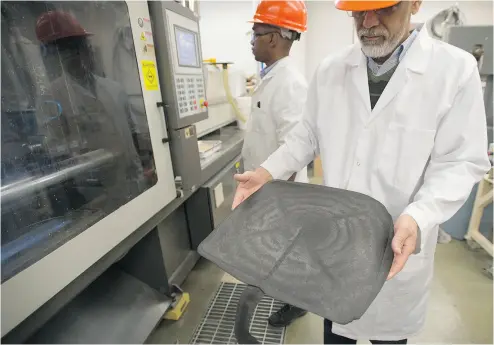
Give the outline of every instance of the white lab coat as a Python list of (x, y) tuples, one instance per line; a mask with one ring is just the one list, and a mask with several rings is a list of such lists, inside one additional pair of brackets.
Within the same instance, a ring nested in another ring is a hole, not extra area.
[[(252, 111), (247, 123), (242, 153), (245, 170), (253, 170), (259, 167), (277, 148), (283, 144), (286, 134), (295, 126), (302, 116), (307, 94), (307, 84), (305, 79), (295, 67), (289, 56), (277, 62), (256, 88), (252, 97)], [(306, 165), (297, 171), (295, 182), (308, 182)]]
[(447, 44), (433, 39), (423, 29), (398, 67), (374, 109), (371, 111), (368, 87), (366, 60), (358, 44), (327, 58), (320, 66), (309, 88), (306, 112), (303, 119), (287, 137), (286, 143), (262, 165), (276, 178), (285, 178), (305, 165), (320, 153), (323, 166), (325, 185), (360, 192), (373, 197), (383, 203), (395, 220), (403, 213), (411, 215), (417, 222), (421, 231), (420, 253), (410, 257), (402, 272), (385, 284), (383, 288), (362, 318), (345, 326), (333, 324), (333, 333), (355, 339), (396, 340), (412, 337), (420, 331), (425, 321), (428, 293), (433, 274), (433, 261), (439, 225), (454, 215), (466, 200), (475, 184), (490, 167), (487, 155), (486, 123), (481, 84), (476, 62), (470, 54)]

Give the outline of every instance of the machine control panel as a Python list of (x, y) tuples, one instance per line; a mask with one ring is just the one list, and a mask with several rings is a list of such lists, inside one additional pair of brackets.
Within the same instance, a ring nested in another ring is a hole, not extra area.
[(202, 75), (176, 75), (175, 78), (176, 89), (177, 107), (180, 117), (182, 118), (193, 115), (202, 113), (207, 108), (207, 104), (205, 97), (204, 81)]

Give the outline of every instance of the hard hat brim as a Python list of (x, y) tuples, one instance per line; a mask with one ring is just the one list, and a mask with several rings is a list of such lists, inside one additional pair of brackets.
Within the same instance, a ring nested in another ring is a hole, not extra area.
[(263, 24), (281, 28), (290, 30), (294, 31), (298, 33), (303, 33), (307, 31), (306, 29), (304, 30), (299, 29), (301, 28), (293, 28), (295, 27), (277, 25), (269, 22), (263, 21), (259, 19), (253, 19), (246, 22), (253, 24)]
[(347, 11), (367, 11), (376, 10), (388, 7), (395, 5), (401, 1), (391, 1), (385, 0), (379, 1), (365, 1), (343, 0), (335, 0), (335, 7), (340, 10)]

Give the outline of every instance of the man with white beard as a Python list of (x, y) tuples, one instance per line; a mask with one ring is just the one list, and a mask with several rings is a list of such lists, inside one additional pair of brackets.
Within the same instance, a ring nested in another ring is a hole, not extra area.
[(350, 12), (354, 20), (360, 42), (327, 57), (318, 68), (310, 85), (303, 118), (285, 138), (285, 143), (255, 170), (235, 176), (239, 183), (233, 204), (234, 208), (272, 179), (287, 179), (319, 155), (323, 165), (324, 181), (327, 186), (359, 192), (375, 198), (385, 206), (395, 221), (395, 234), (391, 245), (395, 256), (387, 281), (378, 295), (361, 318), (347, 325), (339, 325), (325, 319), (324, 339), (326, 344), (355, 344), (358, 339), (369, 339), (372, 343), (403, 344), (418, 333), (424, 325), (430, 284), (433, 276), (434, 255), (439, 225), (453, 216), (468, 198), (472, 188), (490, 168), (487, 152), (487, 130), (481, 83), (476, 61), (471, 54), (431, 38), (425, 29), (410, 30), (410, 16), (418, 12), (422, 1), (348, 1), (336, 0), (336, 8)]

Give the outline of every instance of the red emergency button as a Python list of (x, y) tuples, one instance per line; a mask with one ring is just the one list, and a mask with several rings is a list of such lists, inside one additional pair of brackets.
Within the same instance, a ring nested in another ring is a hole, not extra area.
[(208, 101), (204, 101), (202, 105), (202, 106), (207, 107), (208, 107), (208, 103), (209, 105)]

